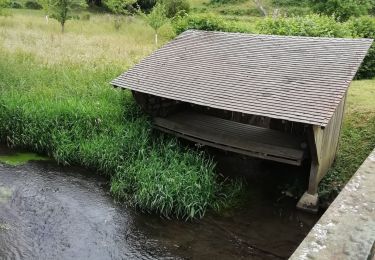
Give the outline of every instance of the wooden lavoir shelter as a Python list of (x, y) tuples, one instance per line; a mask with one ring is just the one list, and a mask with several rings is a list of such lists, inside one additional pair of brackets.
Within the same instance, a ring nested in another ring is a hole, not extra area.
[(318, 184), (334, 161), (338, 145), (348, 87), (373, 41), (368, 39), (352, 39), (297, 37), (201, 31), (190, 30), (183, 33), (132, 68), (111, 82), (115, 86), (131, 90), (135, 99), (144, 111), (152, 115), (155, 128), (195, 142), (233, 152), (294, 165), (301, 165), (304, 160), (311, 163), (309, 186), (297, 206), (309, 210), (316, 210)]

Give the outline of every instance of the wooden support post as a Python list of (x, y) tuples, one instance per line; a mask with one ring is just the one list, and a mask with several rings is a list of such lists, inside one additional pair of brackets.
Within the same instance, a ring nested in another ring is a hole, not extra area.
[(317, 194), (318, 190), (318, 180), (319, 164), (316, 160), (312, 160), (310, 170), (309, 181), (307, 193), (313, 195)]
[(310, 151), (311, 163), (309, 179), (308, 189), (302, 196), (297, 204), (297, 208), (306, 211), (310, 212), (314, 212), (314, 213), (318, 211), (318, 194), (319, 172), (320, 168), (318, 156), (317, 152), (317, 148), (314, 135), (314, 131), (313, 127), (309, 127), (307, 131), (307, 139)]
[(325, 128), (315, 125), (309, 127), (307, 132), (308, 136), (307, 137), (310, 150), (311, 164), (308, 189), (297, 204), (297, 207), (304, 210), (316, 212), (318, 208), (318, 184), (328, 171), (334, 161), (336, 155), (338, 144), (345, 104), (345, 96), (341, 101), (334, 114)]

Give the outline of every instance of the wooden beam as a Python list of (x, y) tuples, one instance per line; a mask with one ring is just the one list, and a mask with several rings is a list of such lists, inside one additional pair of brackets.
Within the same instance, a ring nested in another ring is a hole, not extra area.
[(289, 135), (275, 130), (258, 127), (253, 126), (219, 118), (195, 113), (188, 113), (184, 112), (166, 118), (154, 117), (154, 127), (162, 131), (199, 143), (225, 150), (259, 158), (266, 159), (296, 165), (300, 165), (304, 157), (304, 151), (300, 146), (300, 141)]

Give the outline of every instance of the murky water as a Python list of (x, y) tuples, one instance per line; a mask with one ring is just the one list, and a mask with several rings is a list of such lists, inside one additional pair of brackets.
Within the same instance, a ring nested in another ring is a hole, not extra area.
[[(121, 204), (116, 204), (110, 196), (106, 179), (99, 177), (93, 172), (76, 168), (59, 167), (52, 162), (42, 161), (15, 166), (0, 164), (0, 259), (242, 259), (285, 259), (292, 253), (319, 217), (299, 212), (294, 209), (295, 201), (279, 199), (275, 190), (276, 181), (271, 183), (268, 177), (256, 177), (246, 204), (239, 209), (220, 216), (208, 215), (202, 220), (190, 222), (160, 219), (159, 217), (137, 212)], [(239, 168), (252, 172), (258, 171), (256, 164), (247, 162)], [(231, 162), (223, 161), (222, 171), (227, 171)], [(0, 148), (0, 154), (9, 153), (8, 149)]]

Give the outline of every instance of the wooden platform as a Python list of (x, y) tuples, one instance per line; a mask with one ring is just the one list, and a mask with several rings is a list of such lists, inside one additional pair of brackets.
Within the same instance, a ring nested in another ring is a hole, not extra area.
[(274, 130), (244, 124), (207, 115), (189, 112), (185, 112), (172, 115), (166, 118), (158, 117), (154, 118), (154, 127), (165, 132), (202, 144), (233, 152), (255, 157), (296, 165), (300, 165), (304, 157), (304, 150), (300, 148), (302, 140), (284, 133)]

